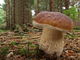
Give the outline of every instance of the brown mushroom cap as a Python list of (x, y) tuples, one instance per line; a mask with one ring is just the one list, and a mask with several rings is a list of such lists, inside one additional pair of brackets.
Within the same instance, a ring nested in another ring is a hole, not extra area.
[(67, 31), (71, 31), (73, 27), (73, 23), (72, 19), (71, 19), (67, 16), (59, 12), (51, 12), (43, 11), (45, 12), (41, 12), (35, 17), (34, 21), (38, 23), (39, 24), (45, 25), (49, 25), (58, 29)]

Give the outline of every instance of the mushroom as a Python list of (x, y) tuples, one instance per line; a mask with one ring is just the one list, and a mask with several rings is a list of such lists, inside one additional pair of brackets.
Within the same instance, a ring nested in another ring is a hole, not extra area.
[(34, 19), (33, 23), (34, 27), (35, 25), (39, 27), (43, 27), (43, 30), (40, 41), (39, 42), (40, 49), (44, 51), (46, 53), (52, 56), (53, 55), (55, 54), (58, 58), (60, 55), (61, 55), (65, 44), (64, 41), (64, 32), (71, 32), (71, 31), (73, 27), (73, 23), (72, 19), (71, 19), (67, 16), (66, 15), (59, 12), (52, 12), (44, 11), (42, 12), (41, 12), (38, 14), (37, 15)]

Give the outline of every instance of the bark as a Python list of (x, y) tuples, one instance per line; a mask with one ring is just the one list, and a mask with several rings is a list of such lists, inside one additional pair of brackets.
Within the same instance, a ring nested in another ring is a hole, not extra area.
[(6, 0), (6, 20), (7, 24), (6, 22), (7, 28), (8, 29), (9, 29), (13, 30), (17, 24), (18, 25), (23, 26), (25, 24), (32, 23), (32, 19), (31, 10), (31, 0)]
[(12, 0), (12, 16), (11, 21), (12, 19), (12, 24), (11, 25), (13, 30), (15, 27), (15, 0)]
[(53, 11), (62, 12), (63, 1), (61, 0), (50, 0), (50, 11)]
[(40, 6), (39, 8), (40, 0), (34, 0), (34, 5), (35, 11), (35, 15), (39, 13), (40, 11)]
[(24, 0), (24, 10), (23, 15), (24, 13), (23, 17), (24, 15), (24, 24), (31, 23), (32, 23), (32, 17), (31, 13), (32, 15), (31, 10), (31, 0)]
[(10, 27), (10, 1), (8, 0), (4, 1), (6, 2), (6, 28), (9, 29)]
[(54, 0), (50, 0), (50, 11), (55, 11), (55, 7)]
[(63, 6), (63, 0), (59, 0), (59, 6), (58, 4), (59, 8), (59, 12), (63, 12), (62, 8)]
[(69, 0), (65, 0), (64, 2), (66, 10), (67, 9), (69, 9), (70, 0), (69, 2)]
[(50, 11), (49, 8), (49, 0), (34, 0), (34, 5), (36, 14), (35, 15), (39, 13), (41, 11)]

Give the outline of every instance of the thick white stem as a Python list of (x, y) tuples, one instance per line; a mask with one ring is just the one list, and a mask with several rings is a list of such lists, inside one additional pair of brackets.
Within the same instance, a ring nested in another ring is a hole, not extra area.
[(47, 28), (44, 28), (43, 31), (40, 42), (39, 41), (40, 48), (46, 52), (48, 54), (52, 54), (57, 53), (58, 56), (60, 56), (63, 50), (64, 44), (63, 32), (60, 31)]

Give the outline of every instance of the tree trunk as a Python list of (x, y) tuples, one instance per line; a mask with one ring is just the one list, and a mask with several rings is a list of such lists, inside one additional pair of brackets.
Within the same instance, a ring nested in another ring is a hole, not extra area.
[(10, 29), (10, 1), (8, 0), (4, 1), (6, 2), (6, 28), (9, 29)]
[(31, 23), (32, 23), (32, 19), (31, 10), (31, 0), (23, 0), (24, 2), (23, 8), (24, 7), (23, 11), (24, 23), (24, 24)]
[(31, 10), (31, 0), (6, 0), (6, 20), (7, 24), (6, 22), (7, 28), (7, 29), (11, 29), (11, 30), (15, 28), (16, 25), (24, 26), (24, 24), (32, 23), (32, 19)]
[(49, 2), (50, 6), (50, 11), (58, 12), (62, 12), (63, 2), (63, 0), (50, 0), (50, 4)]
[(11, 21), (11, 26), (12, 28), (10, 29), (14, 29), (15, 27), (15, 0), (13, 0), (11, 1), (12, 7), (11, 12), (12, 10)]
[(55, 11), (55, 7), (54, 0), (50, 0), (50, 11)]
[(34, 0), (35, 13), (37, 13), (35, 15), (39, 13), (41, 11), (49, 11), (49, 0)]
[(64, 2), (66, 10), (67, 9), (69, 9), (70, 0), (69, 2), (69, 0), (65, 0)]
[(40, 9), (39, 4), (40, 4), (39, 0), (34, 0), (34, 5), (35, 11), (35, 15), (39, 13), (40, 11)]

